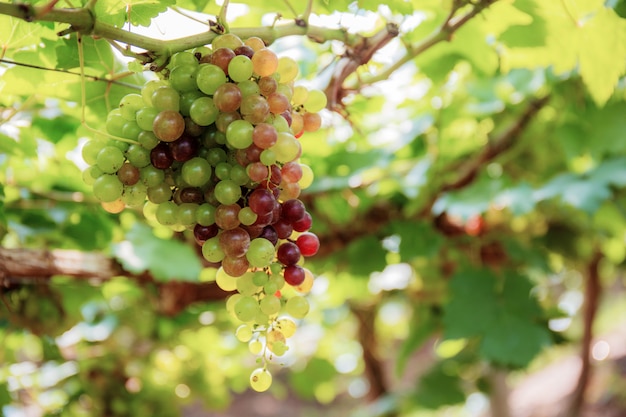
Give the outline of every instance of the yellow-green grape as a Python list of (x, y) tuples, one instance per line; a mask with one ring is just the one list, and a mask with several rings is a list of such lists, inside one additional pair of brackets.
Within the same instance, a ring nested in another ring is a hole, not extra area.
[(259, 287), (254, 284), (253, 279), (254, 273), (250, 272), (246, 272), (240, 277), (236, 279), (236, 288), (239, 293), (245, 296), (251, 296), (258, 292)]
[(304, 104), (304, 109), (308, 112), (312, 113), (316, 113), (325, 108), (327, 104), (327, 98), (325, 94), (320, 90), (311, 90), (308, 92), (308, 96)]
[(284, 335), (281, 331), (275, 329), (267, 332), (266, 339), (268, 349), (277, 355), (282, 356), (286, 352), (287, 348), (285, 343), (286, 339)]
[(263, 348), (263, 344), (257, 339), (255, 340), (251, 340), (248, 345), (249, 350), (252, 354), (257, 355), (261, 353)]
[(280, 311), (281, 306), (281, 302), (276, 296), (272, 295), (268, 295), (262, 299), (261, 298), (260, 304), (260, 308), (263, 313), (269, 316), (276, 314)]
[(275, 327), (280, 330), (285, 337), (286, 338), (292, 337), (295, 333), (297, 327), (294, 321), (288, 318), (281, 318), (276, 322)]
[(235, 315), (235, 306), (238, 301), (243, 297), (241, 294), (234, 294), (228, 298), (226, 302), (226, 309), (230, 314)]
[(250, 378), (250, 384), (251, 388), (258, 392), (263, 392), (268, 390), (272, 383), (272, 375), (267, 369), (263, 368), (257, 368), (251, 373)]
[(304, 318), (307, 314), (309, 310), (309, 304), (305, 297), (299, 296), (294, 296), (288, 300), (286, 304), (286, 310), (288, 314), (297, 319)]
[(302, 169), (302, 176), (298, 183), (300, 185), (301, 189), (305, 189), (307, 188), (313, 183), (314, 175), (312, 170), (308, 165), (304, 164), (300, 164)]
[(234, 311), (237, 318), (243, 322), (253, 321), (259, 310), (259, 306), (258, 302), (254, 297), (248, 296), (244, 296), (238, 300), (234, 307)]
[(298, 65), (296, 61), (289, 57), (285, 56), (279, 58), (277, 71), (280, 76), (280, 83), (289, 83), (294, 80), (297, 76), (299, 71)]
[(295, 86), (292, 98), (292, 103), (296, 106), (303, 105), (306, 101), (308, 97), (308, 93), (309, 93), (307, 88), (303, 86)]
[(222, 290), (227, 291), (234, 291), (237, 287), (237, 278), (231, 276), (226, 273), (222, 267), (220, 267), (217, 272), (216, 277), (216, 281), (218, 285)]
[(242, 342), (247, 342), (251, 340), (253, 334), (250, 326), (246, 324), (243, 324), (238, 327), (235, 333), (237, 339)]

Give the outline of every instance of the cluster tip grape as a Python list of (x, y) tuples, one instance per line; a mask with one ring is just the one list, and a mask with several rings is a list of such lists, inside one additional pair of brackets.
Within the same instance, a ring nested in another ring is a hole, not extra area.
[(232, 34), (215, 37), (212, 45), (174, 54), (158, 79), (148, 81), (138, 94), (127, 94), (108, 115), (105, 124), (106, 135), (87, 142), (82, 149), (83, 158), (89, 166), (82, 175), (106, 210), (117, 214), (127, 207), (142, 208), (147, 217), (176, 231), (190, 230), (208, 264), (216, 268), (216, 282), (224, 291), (236, 291), (227, 300), (225, 308), (242, 323), (236, 330), (237, 339), (248, 344), (249, 350), (260, 357), (264, 365), (250, 374), (250, 387), (259, 392), (267, 390), (273, 381), (266, 362), (285, 354), (288, 348), (287, 339), (295, 333), (297, 320), (306, 316), (310, 306), (305, 296), (313, 286), (313, 273), (303, 266), (305, 257), (315, 256), (320, 244), (318, 237), (311, 231), (312, 219), (300, 197), (301, 190), (313, 183), (312, 169), (300, 161), (302, 150), (300, 139), (303, 133), (316, 131), (321, 125), (320, 111), (327, 105), (324, 92), (293, 84), (298, 72), (298, 64), (289, 57), (279, 57), (256, 36), (243, 40)]

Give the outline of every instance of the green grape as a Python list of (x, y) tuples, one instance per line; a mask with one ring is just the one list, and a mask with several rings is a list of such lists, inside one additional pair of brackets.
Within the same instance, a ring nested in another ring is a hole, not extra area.
[(140, 169), (140, 179), (147, 187), (151, 187), (156, 186), (160, 184), (164, 181), (165, 177), (164, 171), (157, 168), (151, 165), (146, 166)]
[(237, 339), (241, 342), (247, 342), (251, 340), (253, 335), (251, 327), (247, 324), (241, 324), (236, 330), (235, 334)]
[(175, 68), (181, 66), (186, 66), (197, 67), (199, 63), (194, 53), (189, 51), (181, 51), (173, 54), (168, 65), (169, 68)]
[(97, 156), (104, 146), (106, 146), (106, 142), (98, 140), (88, 140), (83, 146), (81, 150), (81, 154), (84, 161), (89, 165), (95, 165), (97, 160)]
[(253, 272), (247, 272), (236, 280), (237, 291), (243, 295), (247, 296), (251, 296), (257, 293), (259, 289), (253, 282)]
[(95, 197), (102, 202), (112, 202), (120, 198), (123, 192), (123, 185), (118, 179), (117, 175), (104, 174), (97, 178), (95, 180), (93, 184), (93, 192)]
[[(214, 263), (220, 262), (224, 259), (225, 255), (223, 251), (219, 242), (219, 238), (216, 236), (207, 240), (206, 240), (202, 246), (202, 253), (204, 258), (208, 261)], [(216, 276), (216, 281), (221, 288), (226, 291), (231, 291), (236, 288), (236, 284), (220, 274), (218, 269), (218, 273)]]
[(218, 179), (223, 180), (230, 179), (230, 173), (231, 167), (230, 163), (226, 162), (220, 162), (215, 166), (215, 170), (214, 171), (215, 175)]
[(275, 115), (272, 124), (278, 133), (279, 132), (291, 132), (291, 129), (286, 119), (281, 115)]
[(239, 211), (238, 216), (240, 223), (246, 226), (250, 226), (251, 225), (257, 220), (258, 216), (256, 213), (254, 213), (250, 207), (244, 207)]
[(148, 187), (147, 192), (147, 196), (150, 202), (155, 204), (159, 204), (164, 203), (170, 200), (172, 196), (172, 191), (170, 187), (167, 183), (163, 182), (154, 186)]
[(277, 156), (275, 152), (271, 149), (266, 149), (261, 152), (260, 157), (260, 162), (267, 166), (270, 166), (275, 164), (277, 160)]
[(191, 107), (195, 100), (200, 99), (198, 98), (207, 97), (203, 93), (197, 90), (192, 90), (194, 91), (190, 91), (182, 93), (180, 98), (179, 109), (180, 113), (184, 116), (190, 116)]
[(156, 89), (160, 87), (169, 86), (168, 82), (163, 80), (151, 80), (144, 84), (141, 90), (141, 94), (145, 105), (152, 106), (152, 95)]
[(175, 89), (168, 85), (157, 88), (152, 94), (152, 103), (153, 107), (160, 111), (164, 111), (168, 110), (178, 112), (180, 107), (180, 95)]
[[(270, 241), (264, 238), (256, 238), (251, 240), (249, 248), (246, 253), (246, 257), (252, 267), (263, 268), (268, 266), (274, 258), (276, 249)], [(278, 287), (272, 294), (278, 290)]]
[(284, 56), (279, 58), (277, 72), (280, 76), (280, 81), (283, 83), (289, 83), (293, 81), (297, 77), (299, 70), (297, 62), (293, 59), (289, 57)]
[(294, 160), (300, 155), (302, 147), (300, 143), (291, 133), (287, 132), (278, 132), (278, 138), (276, 144), (269, 148), (274, 152), (278, 161), (282, 163), (286, 163)]
[(260, 90), (258, 85), (256, 81), (250, 80), (243, 80), (245, 81), (238, 82), (237, 85), (239, 87), (242, 97), (242, 99), (248, 96), (252, 95), (256, 95), (260, 94)]
[[(146, 149), (151, 150), (155, 148), (158, 144), (161, 141), (157, 138), (152, 131), (142, 131), (139, 135), (137, 139), (140, 145)], [(151, 128), (152, 130), (152, 125)]]
[(196, 72), (198, 63), (194, 56), (195, 65), (179, 65), (173, 68), (170, 73), (169, 78), (170, 83), (173, 88), (179, 92), (182, 93), (196, 90), (197, 86), (196, 81)]
[(275, 327), (279, 329), (283, 334), (286, 338), (288, 338), (294, 335), (297, 327), (294, 321), (288, 318), (280, 318), (276, 323)]
[(301, 164), (302, 172), (302, 176), (298, 183), (299, 184), (301, 189), (305, 189), (309, 187), (313, 182), (314, 176), (312, 169), (307, 165), (305, 164)]
[(112, 146), (117, 148), (124, 152), (128, 149), (130, 145), (128, 142), (124, 141), (116, 140), (112, 139), (112, 140), (107, 141), (107, 146)]
[(309, 91), (306, 87), (302, 86), (295, 86), (294, 89), (292, 97), (292, 103), (294, 106), (298, 106), (302, 105), (306, 102), (308, 97)]
[(197, 208), (196, 213), (196, 222), (203, 226), (209, 226), (215, 223), (215, 216), (216, 208), (212, 205), (208, 203), (203, 203)]
[(167, 226), (171, 226), (177, 224), (177, 214), (178, 208), (175, 202), (170, 201), (166, 201), (159, 204), (157, 208), (156, 215), (156, 220), (161, 224)]
[(133, 185), (128, 186), (124, 187), (123, 195), (122, 196), (122, 200), (127, 206), (132, 207), (138, 207), (142, 206), (145, 202), (147, 191), (147, 187), (142, 183), (140, 182)]
[(121, 137), (128, 139), (134, 140), (138, 140), (137, 139), (142, 130), (137, 123), (137, 122), (133, 120), (134, 121), (128, 121), (124, 124), (122, 128)]
[(268, 281), (268, 275), (263, 271), (257, 271), (253, 273), (253, 281), (256, 286), (261, 287)]
[(214, 38), (211, 44), (212, 48), (214, 51), (220, 48), (228, 48), (234, 50), (239, 46), (243, 45), (243, 42), (238, 36), (231, 33), (225, 33)]
[(123, 117), (122, 117), (120, 109), (117, 108), (108, 113), (105, 124), (105, 128), (107, 132), (111, 135), (120, 137), (122, 134), (123, 127), (127, 120)]
[(313, 89), (309, 91), (306, 100), (303, 104), (306, 111), (312, 113), (316, 113), (320, 111), (326, 107), (327, 103), (327, 98), (325, 94), (320, 90)]
[(247, 56), (243, 55), (238, 55), (231, 59), (228, 65), (228, 72), (229, 76), (233, 81), (237, 82), (241, 82), (247, 80), (251, 77), (253, 72), (253, 68), (252, 61)]
[(122, 166), (125, 162), (125, 158), (123, 152), (119, 148), (112, 146), (107, 145), (102, 148), (98, 153), (96, 159), (96, 166), (101, 169), (103, 173), (110, 174), (116, 173)]
[(142, 130), (147, 131), (152, 131), (153, 127), (153, 123), (155, 118), (159, 111), (153, 107), (143, 107), (136, 111), (136, 120), (135, 118), (137, 124)]
[(211, 177), (212, 170), (210, 164), (206, 159), (199, 157), (195, 157), (183, 163), (182, 170), (182, 179), (191, 186), (196, 187), (202, 187), (208, 182)]
[(206, 158), (208, 162), (209, 162), (211, 166), (215, 167), (221, 162), (225, 162), (227, 159), (227, 155), (225, 150), (219, 147), (214, 147), (208, 150)]
[(215, 105), (212, 98), (204, 96), (196, 99), (191, 106), (189, 112), (191, 119), (196, 123), (201, 126), (207, 126), (215, 122), (219, 113), (219, 111)]
[(279, 299), (273, 295), (268, 295), (262, 299), (259, 304), (261, 311), (269, 316), (276, 314), (280, 311), (281, 307), (281, 303)]
[[(236, 289), (236, 284), (237, 278), (227, 274), (223, 267), (220, 267), (217, 272), (216, 277), (216, 281), (218, 285), (222, 290), (227, 291), (232, 291)], [(236, 308), (239, 303), (239, 300), (235, 305), (235, 314), (236, 312)]]
[(254, 127), (250, 122), (243, 120), (236, 120), (229, 124), (226, 130), (226, 140), (233, 148), (238, 149), (245, 149), (249, 147), (253, 142), (252, 138)]
[(273, 296), (278, 291), (279, 291), (278, 283), (274, 281), (270, 280), (264, 284), (263, 288), (263, 292), (264, 292), (266, 296)]
[(119, 104), (120, 114), (123, 118), (129, 121), (134, 121), (136, 118), (136, 112), (145, 106), (142, 96), (140, 94), (136, 94), (128, 94), (121, 99)]
[(215, 187), (214, 194), (217, 200), (222, 204), (228, 205), (236, 203), (241, 197), (241, 189), (239, 185), (230, 180), (222, 180), (217, 183)]
[(297, 319), (301, 319), (305, 317), (308, 313), (309, 309), (309, 304), (305, 297), (299, 296), (294, 296), (288, 299), (285, 307), (288, 314)]
[(270, 387), (272, 383), (272, 375), (267, 369), (263, 368), (258, 368), (253, 371), (250, 376), (250, 385), (252, 389), (258, 392), (263, 392), (267, 391)]
[(138, 168), (142, 168), (147, 167), (150, 163), (150, 152), (145, 148), (139, 145), (135, 144), (131, 144), (126, 152), (126, 157), (130, 163), (134, 166)]
[(196, 79), (197, 87), (204, 93), (208, 95), (213, 95), (217, 89), (219, 87), (227, 82), (227, 77), (223, 70), (218, 66), (211, 64), (201, 64), (197, 70)]
[(266, 337), (266, 342), (268, 349), (277, 355), (280, 356), (286, 352), (287, 348), (285, 344), (286, 339), (282, 332), (276, 329), (274, 329), (267, 332)]
[(243, 296), (235, 305), (234, 311), (237, 318), (243, 322), (248, 322), (253, 320), (259, 310), (259, 304), (255, 297), (249, 296)]
[(256, 316), (255, 314), (254, 322), (258, 324), (268, 324), (270, 321), (269, 316), (261, 311), (260, 308), (257, 311)]
[(276, 279), (275, 277), (280, 275), (282, 271), (283, 267), (283, 265), (278, 262), (277, 262), (270, 264), (270, 270), (275, 280)]
[(263, 344), (258, 340), (251, 340), (248, 346), (249, 350), (252, 354), (257, 355), (261, 353), (263, 348)]
[(178, 206), (178, 210), (177, 217), (178, 223), (184, 226), (191, 226), (196, 223), (198, 204), (190, 203), (183, 203)]
[(231, 167), (230, 174), (230, 179), (238, 185), (242, 186), (248, 184), (250, 180), (249, 176), (247, 175), (246, 168), (238, 164), (236, 164)]
[(239, 300), (243, 297), (241, 294), (236, 293), (227, 298), (226, 303), (226, 311), (234, 316), (234, 307)]

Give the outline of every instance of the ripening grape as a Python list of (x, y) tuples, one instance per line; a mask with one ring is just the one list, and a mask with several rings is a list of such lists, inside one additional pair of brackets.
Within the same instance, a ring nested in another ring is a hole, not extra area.
[(252, 330), (250, 326), (246, 324), (241, 324), (237, 329), (235, 333), (236, 336), (239, 341), (243, 342), (247, 342), (251, 340), (253, 335)]
[(309, 310), (309, 304), (306, 298), (299, 296), (292, 296), (287, 302), (285, 307), (288, 314), (297, 319), (300, 319), (305, 317)]

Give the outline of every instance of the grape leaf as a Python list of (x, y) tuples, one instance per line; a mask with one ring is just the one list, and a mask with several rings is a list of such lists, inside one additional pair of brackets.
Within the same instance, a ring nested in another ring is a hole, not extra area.
[(451, 405), (460, 403), (465, 400), (465, 395), (461, 387), (461, 382), (458, 373), (452, 374), (445, 372), (445, 363), (439, 363), (438, 365), (430, 369), (428, 373), (424, 374), (420, 379), (417, 391), (413, 400), (423, 407), (435, 409), (445, 405)]
[(113, 254), (126, 270), (133, 273), (141, 273), (147, 270), (153, 275), (156, 280), (163, 281), (173, 280), (196, 281), (202, 268), (200, 261), (191, 247), (173, 239), (166, 240), (156, 237), (148, 226), (137, 222), (126, 235), (126, 241), (113, 245)]
[(351, 270), (353, 274), (366, 276), (375, 271), (382, 271), (386, 265), (386, 252), (383, 248), (381, 242), (374, 236), (367, 236), (351, 243), (347, 249), (347, 255)]
[(445, 327), (444, 336), (449, 339), (480, 337), (479, 350), (482, 356), (502, 365), (513, 366), (526, 366), (544, 346), (550, 344), (550, 336), (546, 329), (538, 324), (542, 313), (536, 301), (531, 295), (531, 285), (527, 278), (512, 271), (505, 271), (502, 277), (497, 277), (491, 270), (481, 269), (465, 269), (456, 274), (450, 282), (450, 299), (444, 308), (443, 322)]
[(175, 0), (120, 0), (106, 2), (102, 1), (96, 2), (95, 11), (98, 21), (120, 27), (129, 21), (132, 25), (139, 26), (149, 26), (153, 18), (166, 10), (170, 6), (175, 4)]
[(406, 221), (398, 221), (390, 223), (390, 233), (400, 236), (401, 240), (399, 249), (400, 259), (403, 262), (409, 262), (418, 256), (429, 257), (435, 256), (443, 243), (443, 239), (441, 235), (434, 230), (428, 223), (422, 223)]

